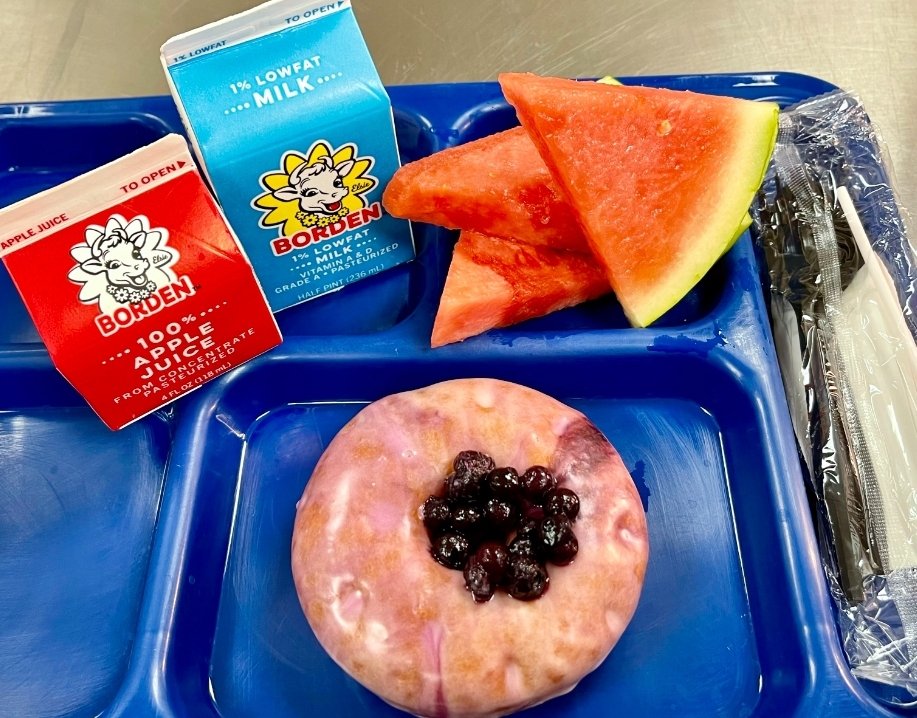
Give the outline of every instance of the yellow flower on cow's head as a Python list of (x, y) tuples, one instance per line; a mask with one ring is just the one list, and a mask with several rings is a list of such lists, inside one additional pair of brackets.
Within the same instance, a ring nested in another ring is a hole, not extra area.
[(264, 173), (259, 180), (265, 192), (254, 199), (252, 205), (264, 213), (259, 222), (264, 227), (280, 226), (283, 235), (290, 235), (307, 227), (324, 226), (368, 205), (363, 196), (378, 184), (378, 179), (368, 174), (373, 165), (373, 157), (358, 157), (356, 144), (348, 143), (335, 150), (326, 141), (316, 141), (305, 155), (292, 151), (286, 152), (282, 158), (279, 171)]

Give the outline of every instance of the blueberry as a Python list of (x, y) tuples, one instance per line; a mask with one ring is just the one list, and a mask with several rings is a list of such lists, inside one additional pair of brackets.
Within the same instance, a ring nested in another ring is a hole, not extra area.
[(540, 503), (547, 492), (556, 487), (556, 480), (552, 473), (545, 467), (536, 465), (529, 468), (522, 476), (522, 483), (524, 494), (528, 499), (536, 503)]
[(487, 479), (487, 484), (492, 495), (512, 499), (518, 497), (521, 493), (521, 480), (515, 469), (511, 467), (502, 467), (495, 469), (488, 474)]
[(475, 602), (485, 602), (491, 599), (496, 589), (496, 583), (491, 577), (485, 566), (475, 558), (477, 556), (472, 556), (466, 564), (463, 572), (466, 588), (471, 592)]
[(578, 552), (578, 541), (572, 530), (553, 550), (549, 555), (549, 560), (556, 565), (566, 565), (573, 561)]
[(453, 462), (453, 472), (446, 478), (446, 488), (449, 499), (455, 501), (474, 501), (481, 497), (486, 489), (488, 475), (495, 468), (492, 458), (478, 451), (463, 451), (456, 456)]
[(494, 460), (485, 454), (475, 451), (462, 451), (455, 458), (453, 462), (453, 469), (456, 474), (464, 474), (479, 479), (483, 479), (491, 471), (495, 468)]
[(513, 598), (532, 601), (544, 594), (550, 583), (545, 561), (563, 565), (573, 560), (578, 553), (578, 543), (570, 525), (579, 513), (579, 499), (573, 491), (557, 488), (556, 478), (544, 466), (531, 466), (521, 477), (513, 467), (496, 467), (491, 457), (476, 451), (461, 451), (454, 459), (452, 472), (444, 479), (442, 493), (428, 497), (421, 506), (420, 517), (432, 541), (431, 554), (444, 567), (462, 571), (466, 587), (476, 602), (487, 602), (501, 585)]
[(539, 524), (537, 546), (539, 551), (553, 562), (561, 564), (570, 562), (578, 550), (578, 545), (569, 520), (564, 514), (547, 516)]
[(579, 512), (580, 504), (578, 495), (570, 489), (562, 488), (556, 488), (547, 492), (544, 499), (544, 509), (546, 514), (551, 515), (557, 515), (562, 514), (567, 516), (571, 521), (575, 520)]
[(451, 515), (451, 523), (455, 530), (460, 532), (467, 536), (471, 536), (484, 528), (485, 518), (485, 510), (476, 505), (472, 504), (463, 504), (453, 508)]
[(536, 538), (542, 517), (534, 517), (524, 516), (520, 521), (516, 536), (521, 538), (523, 537)]
[(450, 510), (447, 501), (437, 496), (431, 495), (426, 499), (421, 508), (422, 521), (430, 536), (434, 537), (443, 531), (448, 528), (451, 517)]
[(492, 528), (499, 531), (507, 532), (513, 528), (515, 528), (518, 517), (518, 512), (515, 506), (509, 501), (505, 499), (497, 497), (491, 497), (485, 504), (484, 508), (487, 524)]
[(510, 557), (514, 557), (527, 556), (537, 558), (539, 549), (538, 540), (535, 534), (529, 534), (527, 535), (518, 535), (507, 545), (507, 551)]
[(464, 472), (453, 472), (446, 479), (446, 491), (448, 499), (453, 502), (477, 500), (481, 496), (483, 483), (480, 477), (475, 475)]
[(450, 501), (472, 501), (480, 496), (481, 490), (481, 486), (479, 481), (472, 475), (463, 473), (453, 472), (446, 477), (446, 495)]
[(470, 547), (468, 539), (460, 533), (449, 532), (442, 535), (435, 539), (432, 546), (432, 555), (437, 562), (446, 567), (458, 570), (462, 569), (469, 555)]
[(544, 508), (540, 505), (527, 501), (523, 501), (522, 513), (523, 521), (532, 521), (539, 522), (544, 518), (545, 514)]
[(519, 556), (510, 560), (508, 567), (507, 586), (507, 592), (514, 598), (527, 601), (536, 599), (543, 595), (549, 586), (549, 577), (545, 568), (535, 559), (529, 556)]
[(546, 549), (551, 550), (555, 547), (568, 535), (572, 532), (570, 520), (563, 514), (546, 516), (541, 522), (538, 528), (538, 536), (543, 545)]
[(509, 558), (509, 554), (507, 549), (503, 544), (493, 541), (489, 541), (481, 544), (477, 549), (473, 557), (475, 561), (484, 567), (493, 583), (496, 584), (502, 581), (504, 576)]

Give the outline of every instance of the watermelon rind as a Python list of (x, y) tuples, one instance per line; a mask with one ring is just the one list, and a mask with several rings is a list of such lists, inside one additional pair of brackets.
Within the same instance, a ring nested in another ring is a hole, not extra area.
[(750, 214), (746, 213), (741, 222), (732, 239), (725, 248), (723, 254), (724, 255), (728, 252), (751, 225), (753, 220)]

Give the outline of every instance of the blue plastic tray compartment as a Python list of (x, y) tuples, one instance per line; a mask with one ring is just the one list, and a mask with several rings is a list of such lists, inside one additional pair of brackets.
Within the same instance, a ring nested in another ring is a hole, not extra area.
[[(0, 716), (79, 716), (100, 714), (111, 704), (127, 672), (140, 612), (170, 443), (169, 426), (160, 416), (142, 420), (118, 434), (111, 433), (51, 369), (16, 367), (17, 382), (0, 381), (0, 496), (0, 681)], [(9, 378), (10, 366), (0, 366), (0, 377)]]
[[(184, 132), (170, 98), (144, 98), (120, 101), (96, 101), (0, 108), (0, 208), (74, 177), (150, 143), (170, 132)], [(434, 227), (419, 227), (414, 234), (420, 259), (358, 283), (328, 297), (331, 301), (313, 301), (283, 312), (277, 317), (284, 336), (335, 334), (368, 335), (391, 328), (413, 313), (426, 295), (433, 302), (437, 276), (429, 277), (429, 267), (442, 267), (442, 250), (437, 258), (431, 256), (439, 243), (433, 240)], [(5, 309), (0, 324), (0, 348), (43, 348), (39, 337), (5, 268), (0, 264), (0, 305)], [(410, 161), (440, 148), (440, 142), (423, 116), (395, 107), (395, 125), (403, 161)], [(436, 272), (444, 277), (444, 268)]]
[[(0, 401), (0, 429), (20, 448), (32, 434), (42, 451), (5, 456), (0, 464), (0, 486), (14, 486), (3, 470), (16, 466), (40, 478), (72, 455), (69, 489), (95, 479), (105, 507), (123, 516), (106, 516), (115, 535), (133, 509), (124, 505), (124, 489), (141, 470), (145, 511), (110, 552), (97, 552), (101, 539), (79, 523), (54, 527), (77, 554), (98, 556), (89, 598), (113, 588), (104, 576), (120, 576), (123, 600), (97, 627), (101, 660), (68, 683), (10, 683), (0, 669), (0, 694), (24, 712), (42, 692), (80, 714), (101, 711), (109, 717), (395, 713), (344, 675), (316, 645), (297, 604), (289, 572), (289, 541), (295, 502), (324, 445), (361, 405), (392, 392), (461, 376), (494, 376), (534, 386), (582, 409), (606, 432), (647, 494), (652, 554), (644, 592), (633, 622), (611, 657), (573, 693), (532, 711), (532, 715), (699, 715), (814, 716), (890, 715), (853, 680), (843, 660), (814, 540), (770, 339), (750, 241), (743, 238), (693, 294), (652, 330), (631, 330), (610, 298), (430, 352), (427, 342), (455, 233), (419, 226), (418, 261), (280, 314), (285, 345), (176, 403), (172, 422), (153, 417), (119, 434), (104, 434), (74, 391), (55, 373), (7, 276), (0, 270)], [(181, 127), (168, 97), (0, 107), (0, 203), (5, 204)], [(406, 160), (504, 128), (515, 121), (494, 83), (391, 88), (401, 149)], [(832, 89), (827, 83), (795, 74), (640, 78), (640, 82), (789, 103)], [(35, 654), (51, 674), (67, 675), (68, 620), (46, 650)], [(38, 596), (48, 610), (88, 610), (80, 596)], [(61, 568), (43, 560), (54, 531), (26, 551), (37, 567)], [(19, 576), (0, 574), (0, 600), (20, 589)], [(18, 147), (26, 139), (52, 149), (33, 154)], [(24, 619), (17, 622), (22, 633), (41, 627)], [(0, 662), (12, 655), (0, 643)], [(84, 502), (86, 517), (99, 508)], [(0, 532), (16, 528), (8, 517)]]
[[(571, 715), (607, 714), (609, 708), (662, 714), (676, 708), (683, 715), (752, 715), (762, 704), (787, 714), (800, 699), (806, 664), (799, 639), (782, 631), (783, 606), (749, 601), (745, 584), (786, 594), (793, 578), (783, 570), (755, 572), (755, 545), (771, 557), (778, 538), (768, 477), (768, 449), (760, 444), (760, 418), (741, 378), (708, 359), (629, 347), (610, 358), (506, 354), (496, 364), (490, 359), (416, 357), (409, 367), (386, 355), (335, 356), (297, 351), (234, 375), (184, 430), (204, 439), (194, 450), (203, 456), (204, 473), (194, 479), (193, 504), (173, 507), (198, 518), (187, 536), (186, 555), (208, 554), (208, 559), (179, 579), (189, 592), (178, 600), (174, 623), (193, 630), (172, 630), (166, 652), (166, 671), (199, 671), (210, 661), (209, 680), (220, 716), (248, 715), (269, 704), (271, 716), (297, 715), (305, 704), (324, 712), (398, 714), (344, 676), (315, 642), (299, 608), (289, 570), (289, 546), (295, 505), (313, 465), (336, 432), (364, 404), (389, 393), (453, 377), (488, 375), (528, 384), (558, 397), (587, 412), (620, 449), (629, 468), (646, 487), (653, 556), (638, 614), (613, 656), (573, 694), (532, 712), (544, 716), (562, 708)], [(164, 682), (187, 687), (205, 685), (204, 676), (173, 675)], [(207, 691), (180, 697), (202, 707), (211, 701)], [(682, 690), (658, 692), (660, 674)], [(223, 591), (190, 589), (188, 578)], [(224, 562), (213, 555), (221, 541), (229, 558)], [(218, 614), (215, 626), (200, 619)]]
[[(0, 106), (0, 207), (67, 180), (169, 133), (184, 131), (170, 97)], [(448, 263), (448, 251), (455, 234), (420, 225), (415, 233), (420, 260), (354, 284), (328, 296), (282, 312), (277, 316), (284, 335), (372, 334), (395, 326), (412, 316), (429, 330)], [(457, 85), (422, 85), (390, 88), (402, 160), (409, 161), (446, 146), (463, 143), (516, 124), (514, 116), (495, 83), (472, 83)], [(658, 77), (639, 78), (639, 83), (790, 103), (832, 88), (826, 82), (792, 74), (746, 75)], [(504, 336), (524, 335), (527, 331), (582, 330), (628, 327), (627, 322), (616, 301), (611, 297), (503, 331)], [(0, 304), (9, 312), (0, 323), (0, 349), (42, 346), (4, 267), (0, 267)], [(713, 309), (724, 279), (718, 266), (689, 296), (660, 321), (660, 326), (674, 326), (695, 321)]]

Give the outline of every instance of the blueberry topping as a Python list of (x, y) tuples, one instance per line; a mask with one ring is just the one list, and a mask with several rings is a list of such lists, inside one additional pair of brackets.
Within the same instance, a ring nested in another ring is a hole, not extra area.
[(541, 519), (531, 518), (526, 517), (522, 519), (518, 527), (517, 533), (517, 537), (525, 537), (535, 539), (540, 525)]
[(544, 549), (548, 552), (553, 551), (566, 537), (572, 533), (571, 523), (565, 515), (546, 516), (541, 522), (538, 531), (538, 537)]
[(495, 468), (494, 460), (485, 454), (475, 451), (462, 451), (455, 458), (453, 464), (453, 468), (456, 474), (465, 474), (476, 479), (483, 479), (491, 471)]
[(556, 480), (552, 473), (545, 467), (536, 465), (529, 468), (522, 476), (522, 483), (524, 494), (528, 499), (536, 503), (541, 503), (543, 497), (547, 492), (556, 487)]
[(463, 501), (473, 501), (478, 499), (481, 495), (483, 487), (483, 482), (480, 476), (461, 471), (451, 473), (447, 479), (447, 496), (449, 500), (454, 502)]
[(512, 557), (527, 556), (537, 558), (539, 548), (537, 539), (535, 534), (529, 535), (518, 535), (508, 544), (507, 548), (508, 554)]
[(513, 466), (496, 468), (492, 458), (478, 451), (463, 451), (455, 457), (452, 472), (444, 479), (441, 492), (428, 497), (421, 506), (420, 515), (431, 541), (431, 554), (436, 561), (445, 567), (462, 571), (466, 587), (476, 603), (487, 602), (500, 587), (514, 598), (527, 601), (539, 598), (548, 588), (550, 578), (545, 564), (565, 565), (573, 561), (578, 552), (578, 541), (571, 526), (581, 510), (579, 498), (573, 490), (558, 488), (556, 478), (543, 466), (531, 466), (521, 477)]
[(477, 505), (471, 504), (466, 505), (462, 504), (453, 509), (452, 514), (452, 526), (458, 531), (467, 536), (471, 536), (479, 531), (484, 527), (485, 517), (485, 511)]
[(485, 505), (485, 510), (486, 520), (489, 527), (496, 530), (506, 532), (516, 527), (518, 516), (518, 512), (515, 506), (509, 501), (505, 499), (497, 497), (493, 497), (488, 499)]
[(549, 560), (556, 565), (566, 565), (573, 561), (578, 552), (578, 541), (572, 530), (569, 535), (563, 539), (549, 554)]
[(496, 589), (496, 583), (491, 577), (485, 566), (475, 558), (477, 556), (472, 556), (468, 561), (463, 572), (466, 587), (471, 592), (473, 597), (476, 602), (485, 602), (491, 599)]
[(507, 548), (501, 543), (493, 541), (489, 541), (481, 544), (473, 556), (474, 560), (484, 567), (488, 574), (494, 584), (500, 583), (503, 579), (505, 574), (509, 558), (509, 554)]
[(556, 488), (547, 492), (544, 501), (544, 510), (547, 515), (556, 515), (563, 514), (572, 521), (575, 520), (579, 512), (580, 504), (577, 494), (571, 490), (564, 488)]
[(542, 554), (558, 565), (563, 565), (572, 561), (578, 550), (578, 544), (569, 519), (562, 514), (545, 517), (540, 524), (538, 534), (539, 543), (537, 545)]
[(468, 539), (463, 534), (450, 532), (440, 536), (433, 541), (432, 554), (437, 562), (448, 568), (461, 570), (465, 564), (469, 554), (470, 546)]
[(448, 528), (451, 517), (450, 510), (447, 501), (431, 494), (426, 500), (422, 506), (422, 517), (423, 523), (430, 536), (434, 537), (444, 530)]
[(540, 522), (543, 517), (544, 519), (545, 513), (544, 508), (539, 504), (532, 503), (524, 500), (523, 504), (522, 515), (524, 521), (531, 521)]
[(492, 495), (512, 499), (518, 497), (521, 493), (521, 480), (515, 469), (511, 467), (502, 467), (495, 469), (488, 474), (487, 481), (488, 486)]
[(507, 590), (511, 597), (525, 601), (537, 599), (546, 592), (549, 584), (549, 577), (545, 568), (535, 559), (529, 556), (520, 556), (511, 559), (508, 567)]

